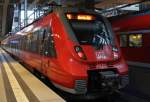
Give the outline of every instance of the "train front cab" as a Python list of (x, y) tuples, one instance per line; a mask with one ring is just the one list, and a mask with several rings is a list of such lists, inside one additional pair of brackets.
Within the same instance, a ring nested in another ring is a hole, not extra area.
[(52, 76), (50, 75), (51, 79), (53, 79), (53, 84), (57, 87), (61, 88), (61, 89), (70, 93), (77, 94), (82, 94), (100, 92), (110, 92), (110, 90), (118, 88), (120, 84), (120, 80), (122, 76), (127, 75), (128, 69), (127, 65), (124, 60), (116, 42), (115, 37), (111, 29), (111, 27), (109, 23), (105, 18), (98, 14), (93, 12), (74, 12), (70, 11), (65, 12), (61, 11), (63, 10), (57, 11), (57, 15), (55, 18), (58, 23), (56, 24), (55, 22), (55, 25), (53, 29), (53, 33), (58, 34), (59, 40), (54, 38), (55, 48), (56, 46), (57, 57), (63, 71), (63, 73), (59, 80), (58, 77)]

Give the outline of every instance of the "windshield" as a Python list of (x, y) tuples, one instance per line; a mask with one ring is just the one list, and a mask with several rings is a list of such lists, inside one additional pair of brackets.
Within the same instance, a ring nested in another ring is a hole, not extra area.
[(109, 34), (105, 25), (103, 21), (99, 20), (80, 20), (72, 19), (74, 20), (69, 20), (70, 23), (76, 37), (79, 43), (82, 45), (84, 44), (85, 45), (91, 45), (95, 46), (108, 45), (112, 44), (112, 37), (110, 36), (113, 36)]

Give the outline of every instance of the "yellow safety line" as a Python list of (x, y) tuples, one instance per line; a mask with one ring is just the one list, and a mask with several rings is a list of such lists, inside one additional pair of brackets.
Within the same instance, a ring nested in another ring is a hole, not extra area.
[(1, 89), (0, 94), (0, 102), (7, 102), (5, 89), (4, 84), (4, 80), (2, 75), (2, 71), (0, 67), (0, 91)]
[[(17, 102), (29, 102), (29, 101), (22, 89), (19, 84), (12, 72), (8, 64), (2, 55), (1, 59), (2, 57), (2, 61), (5, 69), (10, 83), (14, 94), (16, 98)], [(4, 53), (4, 51), (3, 51), (1, 49), (0, 54), (2, 54), (2, 51)]]

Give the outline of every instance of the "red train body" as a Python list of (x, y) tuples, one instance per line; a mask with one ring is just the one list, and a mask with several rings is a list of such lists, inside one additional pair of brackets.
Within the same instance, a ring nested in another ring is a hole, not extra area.
[[(123, 17), (119, 19), (113, 20), (112, 21), (113, 28), (115, 32), (120, 40), (120, 43), (122, 43), (126, 45), (124, 46), (121, 45), (121, 49), (124, 55), (125, 55), (125, 59), (131, 62), (135, 62), (137, 63), (134, 63), (140, 65), (142, 63), (150, 63), (150, 56), (148, 55), (147, 55), (150, 51), (150, 39), (149, 41), (150, 35), (150, 15), (149, 13), (145, 14), (144, 13), (140, 14), (140, 13), (137, 15), (128, 15)], [(124, 36), (124, 39), (121, 39), (120, 38), (123, 36)], [(132, 35), (134, 39), (131, 39)], [(136, 43), (132, 45), (131, 44), (131, 43)], [(137, 62), (141, 62), (138, 64)], [(138, 43), (140, 44), (135, 44)], [(138, 37), (139, 35), (139, 39)]]
[(123, 76), (127, 75), (128, 69), (127, 65), (124, 60), (118, 46), (112, 31), (110, 25), (106, 19), (100, 15), (96, 13), (88, 11), (89, 10), (84, 11), (74, 10), (69, 9), (65, 10), (64, 8), (57, 8), (50, 13), (44, 16), (40, 19), (31, 24), (24, 28), (22, 30), (2, 41), (5, 50), (22, 60), (27, 64), (30, 65), (32, 70), (35, 70), (41, 73), (48, 78), (57, 87), (67, 92), (74, 94), (82, 94), (98, 92), (107, 91), (110, 87), (117, 88), (120, 84), (120, 80)]

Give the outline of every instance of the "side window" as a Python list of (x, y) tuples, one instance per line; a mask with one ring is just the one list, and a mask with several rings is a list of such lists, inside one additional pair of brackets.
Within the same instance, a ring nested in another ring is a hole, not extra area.
[(123, 47), (142, 47), (143, 45), (143, 35), (141, 34), (120, 34), (120, 46)]
[(43, 54), (46, 56), (52, 57), (56, 57), (56, 50), (55, 49), (53, 36), (52, 32), (49, 26), (45, 29), (44, 45), (44, 50)]
[(37, 43), (38, 37), (38, 32), (37, 31), (32, 34), (31, 47), (31, 51), (36, 52), (38, 51), (38, 47)]
[(19, 41), (18, 47), (20, 50), (24, 50), (25, 46), (24, 41), (25, 43), (25, 41), (24, 37), (20, 38)]
[(27, 49), (28, 47), (27, 43), (28, 41), (28, 37), (26, 36), (24, 36), (23, 41), (22, 50), (28, 51), (27, 50), (29, 49)]
[(129, 37), (129, 47), (142, 47), (142, 41), (143, 43), (142, 38), (142, 34), (130, 34)]
[(128, 40), (127, 36), (128, 38), (127, 34), (121, 34), (120, 37), (120, 47), (127, 47), (128, 45)]
[(31, 40), (32, 36), (33, 35), (29, 34), (27, 36), (27, 46), (26, 50), (28, 51), (32, 51), (30, 50), (31, 46)]
[(11, 48), (16, 49), (17, 47), (17, 43), (18, 43), (17, 39), (14, 39), (10, 41), (11, 45)]
[(38, 45), (38, 53), (41, 54), (42, 53), (43, 45), (44, 37), (45, 33), (44, 29), (40, 29), (38, 32), (38, 43), (37, 41)]
[(19, 39), (16, 39), (16, 45), (15, 49), (19, 49), (19, 42), (20, 44)]

